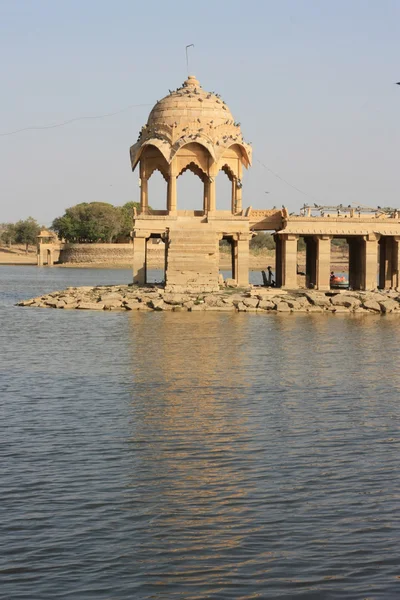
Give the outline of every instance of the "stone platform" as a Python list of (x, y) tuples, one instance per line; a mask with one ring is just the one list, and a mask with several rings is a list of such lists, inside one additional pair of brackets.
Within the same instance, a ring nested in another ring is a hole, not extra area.
[(217, 292), (185, 294), (169, 293), (162, 287), (154, 286), (117, 285), (118, 286), (73, 287), (43, 295), (29, 300), (19, 302), (17, 306), (48, 308), (111, 311), (188, 311), (192, 312), (203, 311), (234, 311), (239, 312), (276, 313), (377, 314), (400, 313), (400, 294), (394, 290), (369, 292), (335, 291), (324, 292), (295, 290), (291, 292), (272, 288), (253, 287), (248, 289), (222, 288)]

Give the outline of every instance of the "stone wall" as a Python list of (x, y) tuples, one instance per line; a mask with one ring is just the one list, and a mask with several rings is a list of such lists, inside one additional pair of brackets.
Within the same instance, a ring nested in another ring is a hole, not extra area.
[[(133, 260), (133, 244), (129, 243), (107, 244), (94, 244), (65, 244), (60, 253), (60, 263), (91, 264), (105, 264), (126, 265), (132, 268)], [(165, 249), (164, 244), (152, 244), (148, 243), (148, 255), (147, 259), (149, 267), (160, 268), (164, 267), (165, 255)]]
[(131, 266), (133, 261), (133, 245), (129, 243), (127, 244), (66, 244), (60, 253), (60, 263), (83, 263), (126, 264)]

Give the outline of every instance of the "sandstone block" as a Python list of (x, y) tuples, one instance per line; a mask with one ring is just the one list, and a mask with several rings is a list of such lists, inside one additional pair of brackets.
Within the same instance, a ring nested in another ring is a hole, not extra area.
[(141, 304), (137, 301), (131, 300), (127, 301), (124, 301), (123, 306), (128, 310), (138, 310), (138, 308), (140, 305)]
[(322, 293), (312, 292), (307, 292), (306, 291), (305, 296), (312, 305), (319, 306), (329, 306), (330, 302), (330, 299), (326, 295)]
[(260, 300), (259, 305), (258, 303), (258, 308), (264, 310), (273, 310), (276, 308), (276, 304), (272, 300), (268, 300), (266, 299), (264, 300)]
[(361, 305), (361, 300), (358, 298), (354, 296), (344, 295), (339, 294), (334, 296), (333, 296), (330, 301), (332, 305), (337, 306), (343, 306), (349, 308), (353, 308), (357, 307)]
[(379, 302), (381, 309), (384, 314), (390, 313), (399, 308), (399, 304), (395, 301), (389, 298), (384, 301), (380, 302)]
[(257, 308), (259, 302), (258, 298), (250, 297), (251, 298), (247, 298), (243, 299), (243, 303), (246, 307), (251, 308)]
[(225, 286), (228, 287), (233, 288), (238, 287), (237, 284), (237, 283), (234, 279), (230, 278), (227, 278), (225, 281)]
[(381, 307), (379, 303), (375, 300), (371, 299), (372, 300), (365, 300), (363, 303), (363, 307), (368, 310), (370, 311), (377, 312), (381, 313)]
[(276, 310), (279, 312), (291, 312), (291, 309), (287, 303), (282, 301), (278, 301), (276, 304)]
[(103, 310), (104, 307), (103, 304), (96, 302), (81, 302), (77, 305), (76, 309), (88, 310)]

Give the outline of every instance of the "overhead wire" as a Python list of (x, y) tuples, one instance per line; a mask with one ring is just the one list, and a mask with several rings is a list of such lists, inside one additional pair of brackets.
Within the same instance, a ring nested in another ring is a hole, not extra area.
[(305, 196), (313, 200), (318, 202), (317, 199), (310, 194), (292, 184), (284, 178), (270, 168), (261, 161), (260, 160), (256, 158), (255, 160), (264, 168), (269, 172), (275, 177), (293, 189)]
[(133, 104), (123, 108), (114, 112), (98, 115), (94, 115), (78, 117), (54, 124), (50, 125), (36, 126), (32, 126), (26, 127), (8, 132), (0, 133), (0, 137), (8, 136), (20, 133), (25, 131), (36, 130), (45, 130), (52, 129), (64, 126), (70, 124), (74, 122), (85, 120), (92, 120), (105, 118), (114, 116), (120, 114), (129, 110), (133, 108), (140, 107), (151, 106), (150, 102), (145, 104)]

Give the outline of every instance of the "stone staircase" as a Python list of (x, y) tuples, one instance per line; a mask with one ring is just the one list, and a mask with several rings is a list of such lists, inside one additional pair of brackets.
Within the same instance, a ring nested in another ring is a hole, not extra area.
[(188, 229), (170, 230), (168, 242), (169, 243), (167, 268), (166, 273), (166, 290), (173, 292), (203, 291), (207, 292), (218, 291), (219, 259), (219, 243), (218, 236), (214, 230), (203, 228), (205, 229)]

